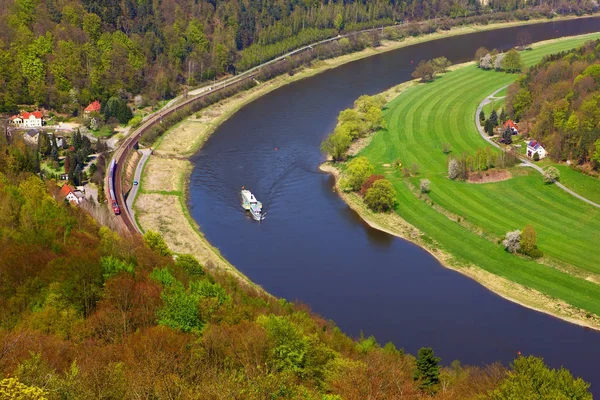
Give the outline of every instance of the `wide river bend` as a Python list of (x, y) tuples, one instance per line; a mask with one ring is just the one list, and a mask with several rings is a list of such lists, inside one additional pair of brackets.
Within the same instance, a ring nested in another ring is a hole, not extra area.
[[(600, 18), (587, 18), (503, 29), (447, 38), (415, 45), (363, 59), (283, 87), (247, 105), (223, 124), (192, 159), (195, 166), (191, 176), (189, 203), (191, 213), (208, 239), (232, 264), (273, 295), (303, 302), (353, 336), (374, 335), (380, 343), (391, 341), (414, 355), (421, 346), (433, 347), (446, 365), (455, 358), (466, 364), (483, 364), (498, 361), (509, 363), (519, 352), (541, 356), (553, 367), (565, 366), (592, 383), (596, 392), (600, 393), (600, 371), (597, 367), (600, 353), (600, 333), (561, 321), (502, 299), (475, 282), (442, 266), (427, 252), (415, 245), (368, 227), (332, 190), (333, 178), (317, 171), (324, 158), (319, 149), (321, 141), (334, 128), (338, 112), (350, 106), (361, 94), (374, 94), (408, 80), (418, 61), (444, 56), (454, 63), (469, 61), (478, 47), (505, 49), (515, 46), (520, 31), (528, 31), (534, 42), (559, 37), (600, 31)], [(239, 191), (242, 186), (250, 188), (263, 203), (269, 214), (260, 225), (245, 215), (240, 206)]]

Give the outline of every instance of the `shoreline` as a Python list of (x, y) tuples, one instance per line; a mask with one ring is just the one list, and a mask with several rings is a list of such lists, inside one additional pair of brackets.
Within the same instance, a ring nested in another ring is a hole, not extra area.
[[(332, 175), (335, 180), (334, 190), (346, 204), (368, 225), (372, 228), (410, 242), (426, 251), (439, 262), (441, 266), (457, 272), (475, 281), (488, 290), (506, 300), (532, 310), (546, 314), (572, 324), (600, 331), (600, 321), (586, 319), (587, 311), (575, 307), (563, 301), (555, 299), (540, 292), (488, 272), (473, 264), (466, 266), (453, 263), (454, 257), (449, 253), (442, 250), (432, 242), (423, 240), (423, 234), (419, 229), (405, 221), (397, 213), (385, 214), (377, 214), (369, 211), (356, 193), (344, 193), (339, 186), (340, 171), (328, 161), (318, 166), (321, 172)], [(390, 223), (398, 226), (390, 226)]]
[[(281, 75), (248, 90), (241, 92), (199, 111), (194, 115), (186, 118), (167, 131), (153, 146), (154, 154), (144, 166), (138, 195), (133, 206), (138, 224), (142, 230), (156, 230), (162, 234), (170, 248), (177, 252), (188, 252), (196, 256), (203, 265), (212, 270), (224, 270), (231, 273), (238, 279), (266, 295), (272, 296), (232, 265), (205, 237), (200, 227), (190, 214), (188, 206), (189, 180), (193, 166), (189, 160), (203, 145), (219, 126), (243, 107), (262, 96), (288, 84), (313, 76), (342, 65), (368, 57), (420, 43), (478, 32), (557, 21), (597, 17), (598, 13), (593, 15), (560, 17), (555, 19), (539, 19), (527, 21), (515, 21), (493, 24), (464, 26), (431, 34), (408, 38), (399, 42), (385, 41), (378, 48), (367, 48), (361, 51), (340, 56), (335, 58), (318, 61), (312, 65), (303, 67), (293, 75)], [(144, 191), (144, 183), (156, 173), (150, 166), (157, 160), (164, 160), (166, 165), (173, 168), (172, 172), (178, 176), (177, 184), (164, 190), (160, 187)], [(190, 123), (200, 123), (200, 133), (189, 136), (184, 148), (168, 144), (178, 131), (185, 128)], [(408, 81), (392, 88), (388, 92), (413, 85), (415, 81)], [(156, 210), (166, 210), (171, 213), (171, 220), (164, 219)], [(154, 202), (145, 201), (149, 197), (156, 197)], [(379, 229), (396, 236), (393, 232)], [(175, 201), (166, 197), (177, 197)], [(393, 97), (398, 95), (398, 90)], [(569, 322), (578, 323), (574, 320)]]

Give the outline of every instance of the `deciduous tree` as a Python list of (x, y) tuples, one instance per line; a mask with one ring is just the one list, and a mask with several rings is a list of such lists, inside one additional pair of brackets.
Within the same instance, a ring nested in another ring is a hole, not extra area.
[(391, 182), (385, 179), (381, 179), (374, 182), (371, 188), (367, 190), (364, 199), (366, 205), (372, 210), (376, 212), (385, 212), (393, 209), (396, 204), (396, 192)]

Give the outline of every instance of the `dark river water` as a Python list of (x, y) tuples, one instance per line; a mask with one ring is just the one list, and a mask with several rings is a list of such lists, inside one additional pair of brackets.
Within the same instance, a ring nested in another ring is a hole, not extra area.
[[(475, 282), (443, 267), (424, 250), (408, 242), (369, 228), (332, 190), (333, 178), (317, 171), (324, 158), (319, 149), (320, 143), (334, 127), (338, 113), (349, 106), (362, 94), (374, 94), (407, 80), (419, 60), (443, 56), (455, 63), (469, 61), (478, 47), (505, 49), (515, 46), (518, 33), (527, 30), (534, 42), (564, 36), (600, 31), (600, 18), (594, 18), (532, 25), (460, 36), (419, 44), (354, 62), (278, 89), (243, 108), (221, 126), (192, 160), (195, 166), (190, 183), (190, 211), (206, 236), (236, 267), (273, 295), (307, 303), (314, 311), (335, 322), (349, 336), (374, 335), (380, 343), (391, 341), (413, 354), (422, 346), (432, 347), (445, 365), (458, 358), (465, 364), (509, 363), (519, 352), (541, 356), (553, 367), (564, 366), (593, 383), (594, 391), (600, 394), (600, 371), (597, 367), (600, 353), (600, 333), (569, 324), (502, 299)], [(240, 206), (239, 191), (242, 186), (250, 188), (263, 203), (268, 215), (262, 224), (249, 219)]]

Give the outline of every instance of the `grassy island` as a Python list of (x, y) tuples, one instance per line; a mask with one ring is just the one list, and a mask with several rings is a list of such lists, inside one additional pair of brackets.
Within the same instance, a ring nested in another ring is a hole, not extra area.
[[(392, 183), (396, 193), (397, 206), (394, 214), (378, 214), (369, 212), (358, 195), (344, 193), (343, 198), (374, 226), (414, 241), (431, 251), (441, 262), (470, 276), (497, 293), (527, 306), (588, 326), (600, 327), (600, 253), (596, 250), (600, 239), (600, 210), (573, 197), (553, 185), (544, 184), (541, 175), (532, 169), (518, 166), (507, 169), (506, 180), (477, 184), (448, 179), (448, 158), (485, 151), (489, 145), (479, 134), (475, 125), (475, 113), (480, 102), (496, 90), (513, 82), (518, 75), (479, 69), (471, 64), (442, 75), (430, 83), (408, 87), (383, 109), (387, 128), (378, 131), (357, 155), (368, 159), (374, 168), (374, 174), (382, 175)], [(506, 232), (532, 225), (537, 232), (538, 246), (544, 256), (536, 260), (507, 252), (501, 242)], [(588, 40), (599, 38), (600, 33), (536, 44), (531, 50), (520, 53), (526, 66), (534, 65), (545, 55), (577, 47)], [(567, 186), (585, 185), (591, 195), (600, 189), (600, 180), (572, 172), (561, 181)], [(422, 179), (430, 180), (428, 194), (418, 189)], [(400, 163), (409, 173), (392, 167)], [(492, 147), (489, 151), (496, 153), (501, 151)]]

